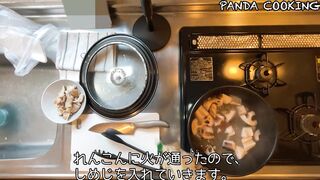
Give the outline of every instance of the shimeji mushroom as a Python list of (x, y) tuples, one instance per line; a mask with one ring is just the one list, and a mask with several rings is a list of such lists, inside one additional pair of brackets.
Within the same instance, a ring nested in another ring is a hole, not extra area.
[(241, 136), (243, 138), (252, 137), (253, 135), (253, 131), (251, 127), (244, 127), (243, 129), (242, 127)]
[(243, 150), (245, 149), (240, 146), (236, 146), (235, 150), (235, 154), (238, 160), (239, 158), (239, 160), (242, 159), (247, 153), (247, 151)]
[(253, 111), (251, 111), (246, 114), (248, 115), (242, 114), (244, 115), (240, 115), (240, 117), (247, 125), (251, 126), (255, 126), (257, 125), (257, 121), (255, 120), (253, 120), (253, 116), (255, 116), (255, 112)]
[(224, 140), (222, 144), (222, 147), (230, 150), (235, 151), (236, 145), (234, 141), (228, 140)]
[(235, 131), (233, 127), (231, 125), (229, 126), (225, 129), (225, 133), (226, 133), (228, 137), (234, 136), (235, 135)]

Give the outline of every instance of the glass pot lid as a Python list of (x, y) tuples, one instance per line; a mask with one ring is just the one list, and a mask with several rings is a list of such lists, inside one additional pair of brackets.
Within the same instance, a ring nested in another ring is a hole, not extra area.
[(143, 109), (149, 102), (155, 91), (157, 83), (157, 68), (153, 54), (147, 47), (134, 37), (126, 35), (111, 35), (99, 41), (90, 48), (85, 57), (81, 69), (80, 80), (89, 98), (89, 103), (92, 108), (99, 113), (107, 117), (116, 118), (122, 118), (135, 115)]

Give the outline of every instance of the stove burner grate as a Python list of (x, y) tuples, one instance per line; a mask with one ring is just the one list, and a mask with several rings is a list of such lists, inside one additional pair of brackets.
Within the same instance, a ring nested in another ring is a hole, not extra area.
[(286, 83), (278, 78), (277, 72), (277, 68), (285, 63), (282, 63), (275, 65), (271, 62), (268, 59), (266, 54), (265, 54), (249, 62), (240, 64), (239, 68), (243, 70), (245, 74), (245, 82), (244, 86), (247, 86), (252, 89), (258, 92), (262, 95), (265, 96), (269, 94), (269, 89), (273, 87), (278, 87), (286, 85)]
[(319, 134), (320, 129), (319, 125), (320, 121), (320, 113), (316, 107), (312, 105), (303, 104), (303, 105), (298, 106), (291, 110), (290, 117), (291, 120), (290, 129), (289, 129), (291, 133), (295, 138), (292, 140), (297, 140), (301, 141), (305, 143), (311, 143), (315, 142), (320, 141), (320, 132)]
[[(290, 110), (289, 109), (277, 108), (276, 110), (279, 112), (284, 112), (287, 114), (288, 122), (288, 132), (280, 135), (282, 140), (296, 141), (297, 140), (304, 143), (309, 144), (320, 141), (320, 111), (317, 106), (316, 95), (310, 92), (302, 92), (304, 93), (297, 94), (296, 97), (297, 106), (296, 106)], [(312, 100), (312, 104), (308, 101), (308, 100)]]

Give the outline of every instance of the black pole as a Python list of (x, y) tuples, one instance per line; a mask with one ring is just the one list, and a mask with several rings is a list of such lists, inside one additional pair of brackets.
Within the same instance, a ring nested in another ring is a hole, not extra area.
[(139, 18), (138, 19), (135, 23), (132, 31), (133, 35), (140, 39), (153, 51), (159, 50), (160, 49), (164, 47), (168, 42), (170, 38), (171, 34), (171, 30), (170, 26), (168, 22), (164, 17), (153, 12), (153, 9), (151, 0), (141, 0), (141, 7), (144, 15)]

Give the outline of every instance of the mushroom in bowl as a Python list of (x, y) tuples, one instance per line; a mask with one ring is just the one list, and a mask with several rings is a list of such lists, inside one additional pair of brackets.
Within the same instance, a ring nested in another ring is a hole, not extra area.
[(53, 122), (60, 124), (64, 124), (69, 123), (79, 118), (83, 112), (85, 108), (86, 104), (86, 96), (84, 90), (79, 83), (69, 80), (57, 80), (49, 85), (45, 90), (42, 96), (41, 103), (41, 107), (43, 112), (47, 118)]

